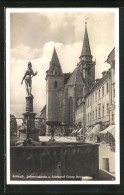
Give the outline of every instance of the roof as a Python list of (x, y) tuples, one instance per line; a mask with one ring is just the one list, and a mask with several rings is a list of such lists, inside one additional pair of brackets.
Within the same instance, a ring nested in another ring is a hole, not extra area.
[(41, 112), (42, 112), (46, 110), (46, 105), (42, 108)]
[(112, 60), (113, 61), (115, 57), (115, 46), (108, 56), (106, 61), (104, 61), (110, 64)]
[(87, 29), (86, 25), (85, 27), (85, 31), (84, 36), (83, 45), (82, 49), (81, 56), (92, 56), (91, 53), (89, 41)]
[(71, 75), (71, 73), (64, 73), (64, 84), (68, 84), (67, 83)]
[(54, 48), (54, 49), (51, 61), (52, 63), (58, 66), (60, 66), (59, 58), (58, 57), (55, 47)]
[(99, 87), (102, 83), (103, 82), (107, 79), (106, 78), (110, 76), (110, 71), (107, 71), (105, 75), (100, 79), (98, 80), (100, 81), (96, 81), (98, 82), (93, 85), (93, 86), (88, 92), (85, 96), (86, 97), (94, 90)]
[(84, 82), (84, 79), (83, 81), (82, 76), (79, 68), (77, 67), (76, 67), (71, 76), (68, 82), (67, 81), (67, 85), (81, 84), (85, 83)]
[(62, 74), (62, 70), (61, 67), (57, 53), (55, 47), (54, 48), (54, 49), (51, 61), (50, 62), (50, 66), (48, 72), (53, 73), (54, 70), (57, 69), (59, 75)]

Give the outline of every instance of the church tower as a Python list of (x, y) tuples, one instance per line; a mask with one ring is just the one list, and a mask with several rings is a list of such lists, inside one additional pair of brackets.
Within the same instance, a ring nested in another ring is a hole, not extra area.
[(85, 31), (84, 36), (83, 45), (81, 53), (81, 57), (80, 55), (79, 60), (80, 60), (78, 65), (80, 68), (80, 70), (84, 79), (87, 84), (88, 88), (88, 90), (92, 87), (94, 82), (95, 82), (95, 61), (92, 60), (93, 57), (92, 56), (90, 47), (88, 34), (87, 29), (87, 24), (85, 21)]
[(46, 106), (46, 120), (49, 121), (55, 121), (62, 122), (62, 102), (63, 98), (64, 82), (64, 77), (59, 60), (55, 47), (54, 49), (51, 61), (50, 62), (49, 70), (46, 71)]

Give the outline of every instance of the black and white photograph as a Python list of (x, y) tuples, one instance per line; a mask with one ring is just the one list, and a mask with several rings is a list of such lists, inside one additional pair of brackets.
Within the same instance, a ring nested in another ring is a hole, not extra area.
[(81, 184), (120, 184), (120, 142), (119, 137), (120, 133), (119, 122), (119, 8), (6, 8), (6, 147), (7, 159), (6, 164), (7, 184)]

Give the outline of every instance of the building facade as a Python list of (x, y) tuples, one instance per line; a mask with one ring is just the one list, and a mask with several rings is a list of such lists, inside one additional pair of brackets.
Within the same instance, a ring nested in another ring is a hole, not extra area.
[(96, 82), (93, 87), (88, 93), (85, 98), (86, 110), (86, 130), (89, 126), (92, 127), (96, 125), (96, 124), (100, 124), (101, 126), (101, 130), (105, 129), (108, 125), (109, 127), (109, 111), (110, 103), (109, 105), (110, 93), (110, 71), (106, 71), (108, 72), (103, 72), (103, 76), (100, 80), (96, 81)]
[(105, 61), (110, 64), (111, 68), (111, 72), (110, 83), (111, 81), (110, 90), (110, 124), (115, 124), (115, 47), (110, 53), (108, 56), (107, 60)]

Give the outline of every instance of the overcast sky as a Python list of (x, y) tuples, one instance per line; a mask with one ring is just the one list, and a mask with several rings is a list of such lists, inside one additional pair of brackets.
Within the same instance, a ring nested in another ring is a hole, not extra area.
[(25, 111), (25, 98), (26, 94), (25, 89), (25, 82), (21, 86), (21, 81), (27, 66), (28, 61), (32, 61), (33, 69), (34, 71), (38, 71), (38, 75), (32, 79), (33, 84), (32, 89), (33, 87), (32, 93), (34, 96), (34, 111), (39, 115), (41, 110), (44, 106), (46, 102), (46, 80), (45, 82), (46, 71), (49, 67), (49, 63), (51, 59), (54, 47), (55, 46), (60, 62), (62, 69), (64, 73), (68, 72), (72, 72), (77, 65), (80, 56), (83, 43), (84, 32), (85, 26), (85, 16), (88, 17), (87, 24), (89, 39), (91, 50), (93, 57), (94, 61), (96, 57), (96, 78), (100, 78), (102, 70), (108, 70), (109, 66), (105, 61), (107, 57), (115, 45), (115, 17), (114, 13), (95, 13), (87, 12), (89, 13), (69, 12), (60, 12), (56, 13), (52, 12), (39, 12), (35, 13), (10, 13), (10, 42), (11, 50), (10, 82), (11, 100), (10, 104), (11, 108), (10, 109), (11, 114), (13, 114), (17, 117), (22, 117), (22, 115)]

